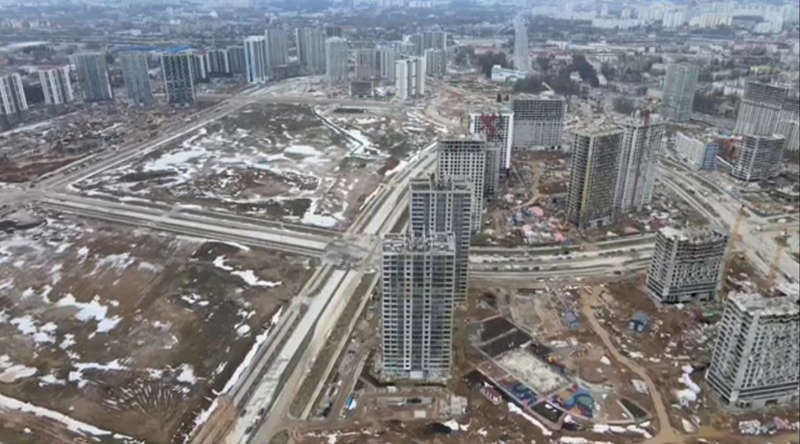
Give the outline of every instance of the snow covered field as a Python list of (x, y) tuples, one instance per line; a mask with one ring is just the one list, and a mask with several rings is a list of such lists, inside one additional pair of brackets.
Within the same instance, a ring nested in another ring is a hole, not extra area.
[(0, 403), (0, 416), (31, 414), (64, 424), (61, 414), (88, 425), (70, 429), (74, 433), (94, 436), (96, 430), (108, 431), (106, 438), (118, 434), (149, 442), (168, 442), (172, 436), (190, 425), (213, 391), (222, 389), (257, 337), (311, 273), (314, 265), (303, 258), (228, 244), (170, 236), (47, 213), (47, 223), (28, 230), (0, 234), (0, 354), (0, 395), (12, 400)]

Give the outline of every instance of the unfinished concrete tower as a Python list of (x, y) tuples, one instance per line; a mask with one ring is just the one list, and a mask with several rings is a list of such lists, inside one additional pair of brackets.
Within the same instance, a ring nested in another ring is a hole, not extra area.
[(731, 172), (732, 176), (738, 179), (746, 181), (759, 181), (773, 178), (779, 174), (781, 170), (783, 155), (783, 148), (785, 140), (783, 136), (777, 134), (773, 136), (764, 136), (744, 135), (737, 145), (736, 157)]
[(740, 409), (751, 409), (760, 408), (773, 403), (796, 402), (800, 393), (800, 343), (797, 339), (800, 335), (800, 313), (797, 298), (789, 296), (768, 298), (758, 294), (740, 294), (730, 294), (723, 313), (706, 378), (709, 385), (725, 405)]
[(409, 234), (415, 237), (425, 237), (433, 234), (446, 232), (454, 234), (456, 252), (455, 275), (455, 299), (457, 303), (466, 301), (468, 284), (468, 261), (471, 231), (471, 219), (472, 185), (466, 181), (455, 181), (437, 182), (433, 176), (411, 179), (410, 184), (409, 213)]
[(729, 237), (727, 233), (717, 229), (698, 228), (680, 229), (665, 227), (660, 230), (656, 237), (655, 250), (651, 259), (647, 280), (647, 289), (650, 296), (663, 303), (683, 303), (714, 299), (721, 286)]
[(675, 63), (668, 66), (664, 82), (662, 95), (661, 114), (665, 119), (678, 122), (687, 122), (690, 120), (699, 72), (699, 68), (695, 65), (686, 63)]
[(510, 110), (503, 107), (491, 108), (487, 107), (479, 112), (470, 112), (469, 117), (470, 118), (469, 129), (470, 134), (483, 134), (486, 138), (487, 142), (493, 142), (498, 144), (500, 148), (499, 163), (499, 168), (501, 176), (505, 176), (507, 171), (510, 167), (513, 138), (514, 118), (514, 114)]
[(456, 251), (454, 235), (439, 233), (426, 237), (412, 237), (388, 235), (382, 246), (382, 365), (384, 376), (395, 379), (410, 379), (430, 381), (440, 381), (449, 378), (451, 365)]
[(758, 136), (771, 136), (778, 130), (779, 118), (787, 96), (788, 88), (781, 86), (752, 81), (748, 81), (746, 85), (744, 94), (738, 111), (736, 124), (734, 132), (740, 134)]
[(654, 182), (657, 173), (656, 169), (664, 128), (657, 115), (650, 115), (649, 111), (638, 112), (622, 121), (623, 136), (615, 201), (615, 209), (619, 215), (634, 211), (640, 211), (651, 202)]
[(567, 205), (567, 220), (580, 228), (594, 228), (609, 224), (614, 220), (614, 208), (619, 162), (623, 133), (621, 129), (612, 125), (587, 125), (573, 131), (571, 166)]
[(438, 142), (438, 158), (437, 181), (441, 182), (456, 181), (468, 181), (472, 186), (472, 202), (471, 229), (473, 233), (479, 232), (482, 225), (482, 214), (483, 210), (487, 157), (486, 141), (479, 138), (466, 138), (443, 140)]
[(567, 107), (566, 100), (562, 97), (549, 94), (532, 95), (528, 94), (521, 94), (514, 98), (513, 103), (514, 123), (513, 146), (518, 148), (551, 149), (560, 147), (565, 120)]

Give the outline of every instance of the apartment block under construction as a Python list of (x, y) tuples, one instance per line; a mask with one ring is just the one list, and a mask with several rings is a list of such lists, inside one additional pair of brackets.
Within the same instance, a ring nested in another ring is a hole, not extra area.
[(425, 237), (433, 234), (446, 232), (454, 234), (456, 252), (455, 263), (455, 291), (454, 296), (457, 303), (466, 301), (468, 285), (468, 261), (471, 231), (471, 219), (472, 187), (469, 182), (462, 180), (439, 182), (430, 176), (411, 179), (409, 186), (409, 233), (415, 237)]
[(655, 247), (647, 277), (647, 291), (651, 297), (663, 303), (684, 303), (714, 299), (721, 286), (729, 238), (727, 233), (717, 229), (699, 228), (678, 229), (666, 226), (657, 233)]
[(539, 95), (522, 94), (514, 98), (513, 103), (514, 122), (513, 141), (513, 146), (521, 148), (555, 148), (560, 146), (564, 127), (567, 105), (565, 99), (559, 96), (543, 94)]
[(484, 193), (486, 176), (487, 154), (486, 142), (482, 138), (445, 139), (438, 142), (438, 159), (437, 178), (438, 182), (457, 181), (468, 181), (472, 186), (472, 197), (471, 228), (472, 232), (479, 232), (482, 225), (482, 216), (484, 205)]
[(496, 108), (485, 108), (480, 111), (474, 111), (469, 113), (469, 130), (470, 134), (483, 134), (486, 138), (487, 142), (494, 142), (499, 144), (500, 148), (499, 168), (501, 172), (509, 169), (511, 164), (511, 156), (513, 143), (514, 115), (510, 110), (502, 107)]
[(800, 343), (797, 339), (800, 335), (800, 312), (796, 296), (766, 297), (759, 294), (738, 293), (729, 295), (719, 326), (716, 340), (706, 378), (709, 385), (724, 404), (737, 409), (754, 409), (777, 403), (796, 402), (800, 396)]
[(622, 121), (623, 137), (619, 161), (619, 169), (615, 201), (615, 210), (618, 214), (622, 214), (633, 211), (640, 211), (651, 202), (656, 173), (656, 169), (664, 128), (658, 115), (652, 114), (645, 110), (628, 117)]
[(772, 136), (743, 135), (741, 140), (737, 145), (736, 155), (731, 172), (732, 176), (743, 181), (759, 181), (773, 178), (781, 172), (784, 142), (784, 136), (776, 134)]
[(567, 220), (580, 228), (595, 228), (612, 223), (615, 215), (614, 208), (620, 153), (623, 135), (623, 130), (613, 125), (603, 124), (599, 125), (588, 125), (573, 130), (571, 147), (572, 155), (567, 205)]
[(440, 381), (449, 378), (452, 358), (452, 344), (456, 250), (453, 234), (437, 233), (427, 237), (388, 235), (382, 245), (382, 292), (381, 297), (382, 331), (382, 366), (384, 375), (389, 378)]
[(756, 136), (772, 136), (778, 129), (779, 118), (787, 96), (788, 88), (778, 85), (749, 81), (746, 85), (744, 94), (738, 112), (734, 132), (738, 134)]

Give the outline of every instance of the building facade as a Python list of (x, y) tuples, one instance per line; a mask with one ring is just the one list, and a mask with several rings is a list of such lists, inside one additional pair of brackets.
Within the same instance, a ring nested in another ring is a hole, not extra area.
[(736, 155), (731, 172), (732, 176), (742, 181), (756, 181), (767, 180), (776, 177), (781, 171), (783, 160), (783, 149), (785, 140), (783, 136), (777, 134), (773, 136), (763, 136), (743, 135), (736, 147)]
[(690, 168), (699, 171), (714, 171), (716, 167), (716, 156), (718, 149), (718, 144), (713, 142), (700, 140), (686, 135), (682, 133), (677, 133), (675, 145), (678, 154)]
[(426, 73), (425, 60), (423, 57), (411, 57), (406, 59), (398, 60), (395, 63), (395, 82), (396, 96), (401, 99), (406, 100), (412, 98), (416, 98), (423, 97), (425, 93), (425, 71)]
[(788, 88), (781, 86), (752, 81), (748, 81), (739, 108), (734, 132), (738, 134), (756, 136), (771, 136), (777, 132), (781, 114), (787, 97)]
[(276, 68), (288, 64), (288, 36), (287, 31), (281, 28), (268, 28), (265, 32), (266, 43), (267, 47), (267, 63), (268, 71), (271, 71)]
[(245, 50), (244, 46), (236, 45), (226, 47), (228, 59), (230, 67), (230, 72), (233, 74), (244, 74), (246, 70)]
[(355, 76), (356, 80), (373, 80), (377, 77), (377, 73), (376, 73), (378, 65), (377, 58), (377, 51), (372, 48), (360, 48), (355, 51)]
[(620, 154), (624, 131), (614, 125), (590, 125), (576, 129), (572, 135), (570, 180), (567, 201), (567, 220), (580, 228), (596, 228), (613, 223), (615, 216), (615, 204), (617, 181)]
[(777, 132), (785, 137), (785, 149), (789, 151), (796, 151), (800, 150), (800, 95), (797, 90), (787, 96), (780, 114), (777, 128)]
[(615, 200), (615, 211), (620, 214), (640, 211), (651, 202), (653, 190), (657, 169), (658, 158), (661, 148), (662, 137), (664, 133), (664, 127), (657, 115), (649, 115), (645, 113), (636, 112), (633, 116), (626, 118), (622, 123), (623, 135)]
[(455, 270), (455, 243), (453, 234), (438, 233), (424, 238), (388, 235), (382, 245), (382, 277), (381, 290), (382, 336), (382, 367), (384, 376), (394, 379), (409, 379), (429, 381), (442, 381), (448, 378), (451, 370)]
[(312, 28), (298, 28), (295, 33), (298, 59), (301, 64), (309, 73), (316, 74), (320, 74), (325, 73), (326, 67), (325, 41), (327, 36), (324, 30)]
[(181, 53), (166, 53), (161, 56), (162, 75), (164, 80), (167, 102), (174, 105), (189, 105), (193, 103), (195, 99), (195, 79), (193, 71), (193, 65), (194, 55), (190, 52), (183, 52)]
[(249, 36), (244, 39), (245, 73), (247, 82), (251, 84), (262, 84), (267, 82), (268, 78), (267, 51), (266, 38), (262, 36)]
[(552, 95), (537, 95), (523, 94), (514, 98), (512, 108), (514, 119), (513, 146), (520, 148), (555, 148), (560, 146), (563, 132), (567, 106), (564, 98)]
[(69, 74), (70, 70), (69, 65), (49, 68), (40, 68), (38, 71), (40, 81), (43, 91), (44, 98), (47, 105), (61, 105), (74, 102), (74, 96)]
[(390, 84), (395, 84), (395, 56), (396, 52), (393, 47), (385, 46), (379, 46), (376, 50), (376, 58), (378, 77), (383, 81)]
[(725, 405), (739, 409), (753, 409), (776, 403), (797, 402), (800, 384), (800, 343), (797, 339), (800, 335), (800, 316), (796, 297), (787, 296), (767, 298), (759, 294), (738, 293), (729, 295), (719, 327), (706, 377), (709, 386)]
[(409, 235), (416, 237), (428, 237), (436, 233), (453, 233), (455, 245), (455, 273), (454, 296), (456, 303), (466, 302), (468, 281), (468, 262), (471, 231), (471, 213), (472, 191), (471, 184), (466, 181), (437, 182), (434, 177), (412, 178), (409, 184)]
[(514, 113), (507, 109), (503, 108), (482, 112), (471, 112), (469, 115), (470, 120), (469, 127), (470, 134), (483, 134), (488, 142), (498, 143), (500, 147), (499, 168), (502, 176), (504, 176), (511, 165), (511, 160), (514, 131)]
[(426, 74), (435, 77), (443, 77), (447, 72), (447, 57), (446, 50), (442, 49), (426, 49), (424, 52), (424, 56), (426, 60)]
[(77, 68), (78, 76), (83, 93), (85, 101), (90, 102), (113, 100), (113, 95), (108, 72), (106, 56), (104, 53), (94, 52), (78, 53), (73, 56)]
[(348, 78), (348, 46), (347, 41), (339, 37), (330, 37), (325, 42), (326, 70), (326, 78), (329, 83), (337, 83), (346, 82)]
[(685, 303), (697, 301), (705, 301), (715, 299), (717, 292), (721, 288), (729, 239), (728, 234), (718, 229), (680, 229), (665, 227), (660, 230), (656, 236), (655, 249), (651, 260), (647, 278), (647, 288), (649, 296), (663, 303)]
[(687, 122), (690, 120), (692, 111), (695, 91), (699, 74), (699, 70), (697, 66), (685, 63), (677, 63), (668, 65), (663, 87), (661, 109), (660, 114), (664, 119), (677, 122)]
[(438, 155), (437, 182), (465, 181), (471, 184), (472, 188), (471, 223), (471, 230), (474, 234), (481, 230), (482, 222), (482, 214), (484, 207), (484, 196), (486, 164), (486, 142), (479, 139), (452, 139), (439, 141), (437, 147)]
[(28, 109), (28, 105), (21, 76), (17, 73), (9, 73), (11, 74), (0, 75), (0, 126), (9, 127), (18, 123), (23, 119), (25, 113)]
[(154, 98), (152, 93), (149, 75), (148, 54), (141, 52), (135, 52), (131, 51), (118, 55), (122, 69), (123, 78), (125, 83), (128, 98), (134, 105), (148, 106), (154, 104)]

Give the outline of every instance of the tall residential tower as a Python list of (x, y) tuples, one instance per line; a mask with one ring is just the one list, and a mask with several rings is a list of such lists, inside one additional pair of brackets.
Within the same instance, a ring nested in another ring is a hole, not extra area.
[(698, 66), (686, 63), (675, 63), (668, 66), (664, 82), (662, 95), (661, 114), (664, 119), (679, 122), (688, 122), (691, 117), (695, 92), (699, 73)]

